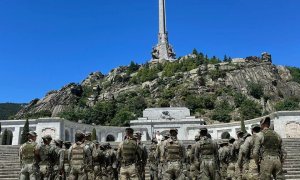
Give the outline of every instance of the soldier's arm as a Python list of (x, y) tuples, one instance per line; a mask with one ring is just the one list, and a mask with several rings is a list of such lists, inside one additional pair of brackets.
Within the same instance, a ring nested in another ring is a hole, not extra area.
[(117, 159), (120, 163), (122, 159), (122, 141), (119, 145), (117, 152)]
[(61, 149), (59, 152), (59, 170), (63, 170), (64, 160), (64, 150)]
[(21, 165), (22, 162), (22, 145), (19, 150), (19, 159)]
[(73, 148), (73, 146), (71, 146), (68, 150), (68, 161), (72, 161), (71, 160), (72, 157), (71, 152)]
[(187, 156), (186, 155), (186, 151), (185, 147), (181, 142), (181, 147), (182, 151), (181, 149), (182, 153), (182, 162), (184, 163), (186, 160)]
[(241, 146), (238, 156), (237, 164), (240, 169), (238, 170), (241, 171), (243, 159), (244, 153), (243, 152), (245, 147), (243, 146), (245, 145), (241, 145)]
[(259, 133), (258, 132), (256, 139), (255, 137), (253, 152), (253, 157), (256, 163), (258, 164), (259, 162), (260, 150), (263, 139), (263, 136)]
[(87, 159), (87, 165), (90, 167), (92, 167), (92, 153), (91, 149), (87, 146), (85, 146), (84, 150), (85, 148), (85, 155)]
[(198, 146), (198, 144), (196, 144), (195, 147), (194, 160), (195, 162), (199, 162), (200, 159), (199, 158), (200, 150)]
[(160, 145), (157, 145), (156, 148), (155, 153), (154, 157), (155, 155), (155, 159), (159, 159), (160, 157)]

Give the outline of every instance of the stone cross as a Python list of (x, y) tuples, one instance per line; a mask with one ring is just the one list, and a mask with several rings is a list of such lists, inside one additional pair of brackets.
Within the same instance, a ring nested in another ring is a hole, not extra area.
[(166, 25), (166, 0), (159, 0), (159, 25), (158, 42), (157, 46), (153, 48), (152, 53), (152, 62), (159, 62), (162, 60), (166, 60), (170, 61), (175, 60), (175, 53), (171, 45), (169, 44), (168, 39), (168, 35)]

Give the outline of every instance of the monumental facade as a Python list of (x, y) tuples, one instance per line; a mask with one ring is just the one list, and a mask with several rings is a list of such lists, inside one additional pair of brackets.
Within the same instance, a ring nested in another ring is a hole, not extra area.
[(166, 23), (166, 0), (159, 0), (159, 28), (158, 39), (158, 43), (152, 50), (152, 58), (151, 62), (154, 63), (161, 62), (165, 60), (170, 61), (171, 61), (175, 60), (176, 56), (175, 52), (174, 52), (173, 48), (169, 43), (168, 39), (168, 35)]
[[(170, 128), (174, 128), (178, 129), (178, 138), (181, 140), (194, 140), (195, 135), (198, 134), (201, 127), (207, 127), (213, 139), (219, 139), (222, 133), (226, 131), (230, 133), (232, 137), (236, 137), (236, 133), (240, 128), (240, 122), (225, 123), (206, 125), (203, 119), (192, 116), (191, 117), (190, 110), (184, 107), (180, 107), (176, 108), (151, 108), (143, 110), (143, 117), (130, 121), (131, 126), (134, 130), (143, 132), (142, 140), (144, 141), (151, 140), (152, 136), (158, 133), (163, 134), (168, 132)], [(126, 127), (117, 127), (107, 126), (91, 125), (69, 121), (64, 119), (56, 118), (41, 118), (39, 119), (33, 119), (29, 120), (30, 130), (36, 131), (38, 135), (38, 142), (41, 142), (41, 137), (45, 135), (50, 135), (54, 138), (59, 138), (66, 141), (74, 142), (75, 132), (78, 130), (85, 132), (92, 132), (95, 127), (97, 136), (97, 140), (101, 142), (113, 142), (111, 141), (120, 142), (124, 137), (124, 132)], [(269, 115), (271, 117), (274, 129), (282, 138), (300, 138), (300, 111), (282, 111), (278, 112), (275, 112)], [(0, 120), (2, 127), (2, 132), (6, 129), (13, 134), (13, 138), (12, 144), (16, 145), (20, 144), (21, 135), (26, 120)], [(254, 119), (245, 121), (246, 130), (251, 133), (250, 129), (252, 124), (258, 124), (263, 117)]]

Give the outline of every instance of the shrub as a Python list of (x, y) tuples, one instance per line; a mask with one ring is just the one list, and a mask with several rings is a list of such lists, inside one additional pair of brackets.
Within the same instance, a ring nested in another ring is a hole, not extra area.
[(240, 93), (235, 93), (234, 96), (234, 102), (236, 107), (239, 108), (241, 105), (247, 98), (244, 94)]
[(257, 99), (259, 99), (264, 96), (264, 93), (262, 84), (258, 83), (248, 83), (248, 87), (250, 95)]
[(290, 98), (288, 99), (284, 99), (284, 100), (279, 102), (275, 105), (275, 109), (278, 111), (287, 111), (298, 110), (300, 109), (299, 106), (299, 101), (295, 100), (297, 99)]
[(223, 102), (219, 102), (221, 103), (217, 105), (212, 114), (212, 119), (215, 120), (222, 122), (230, 122), (231, 118), (232, 119), (230, 114), (229, 114), (233, 109), (229, 104), (227, 101), (221, 101)]
[(300, 68), (296, 67), (287, 67), (289, 70), (291, 74), (293, 79), (292, 80), (296, 82), (300, 83)]
[(242, 118), (246, 119), (246, 120), (255, 118), (261, 116), (262, 109), (261, 105), (260, 105), (255, 102), (251, 100), (248, 100), (248, 99), (244, 101), (241, 105), (239, 111), (242, 117)]

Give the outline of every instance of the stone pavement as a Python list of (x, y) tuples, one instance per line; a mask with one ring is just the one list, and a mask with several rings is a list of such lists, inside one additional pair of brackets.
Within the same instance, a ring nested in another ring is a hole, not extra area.
[[(20, 166), (18, 158), (18, 151), (20, 146), (0, 146), (0, 180), (17, 180), (19, 176), (20, 168)], [(300, 180), (300, 138), (296, 138), (298, 139), (283, 139), (284, 145), (286, 149), (287, 153), (287, 157), (286, 161), (284, 165), (284, 171), (286, 171), (286, 175), (285, 176), (287, 180)], [(146, 168), (146, 180), (150, 180), (149, 174), (149, 170), (150, 169)], [(192, 141), (184, 141), (184, 144), (187, 145), (192, 143)], [(112, 142), (112, 146), (116, 146), (117, 144)], [(145, 145), (150, 145), (150, 142), (146, 142)]]

